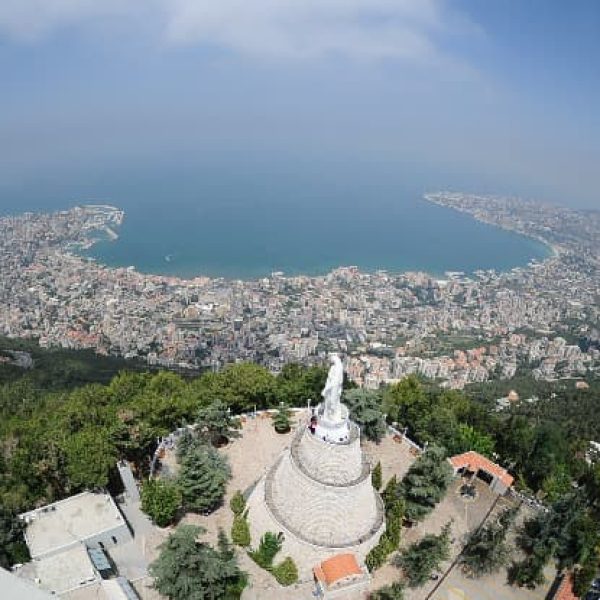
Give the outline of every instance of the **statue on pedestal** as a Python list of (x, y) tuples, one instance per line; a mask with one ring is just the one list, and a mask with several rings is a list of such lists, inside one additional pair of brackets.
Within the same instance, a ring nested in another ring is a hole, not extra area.
[(331, 365), (325, 387), (322, 391), (322, 396), (324, 399), (324, 415), (327, 420), (332, 423), (340, 422), (342, 420), (341, 403), (341, 398), (343, 382), (343, 365), (341, 360), (336, 353), (331, 353), (330, 356)]

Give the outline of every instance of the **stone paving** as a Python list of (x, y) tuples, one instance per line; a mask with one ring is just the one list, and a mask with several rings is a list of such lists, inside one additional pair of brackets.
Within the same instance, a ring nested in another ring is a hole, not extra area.
[[(201, 525), (208, 530), (203, 539), (212, 544), (216, 542), (218, 529), (222, 528), (229, 534), (232, 522), (232, 514), (228, 504), (233, 493), (239, 489), (243, 491), (256, 484), (292, 440), (293, 432), (281, 435), (275, 432), (270, 419), (266, 416), (247, 420), (243, 423), (242, 436), (220, 450), (229, 458), (232, 469), (232, 478), (229, 484), (223, 506), (209, 516), (187, 514), (181, 522)], [(477, 482), (477, 498), (473, 501), (464, 501), (457, 492), (461, 480), (455, 480), (445, 498), (425, 521), (414, 528), (403, 530), (402, 546), (406, 546), (428, 533), (438, 533), (445, 523), (453, 518), (453, 558), (461, 548), (466, 533), (478, 525), (497, 498), (483, 482)], [(507, 586), (505, 573), (472, 581), (465, 576), (455, 567), (433, 596), (430, 600), (532, 600), (544, 598), (553, 577), (553, 569), (547, 569), (548, 584), (532, 591)], [(261, 569), (242, 551), (237, 551), (241, 568), (249, 574), (250, 584), (243, 593), (242, 600), (292, 600), (311, 599), (314, 586), (311, 580), (288, 588), (281, 588), (269, 573)], [(407, 443), (394, 440), (393, 436), (387, 436), (380, 444), (364, 443), (364, 450), (372, 464), (381, 461), (384, 485), (394, 473), (400, 480), (417, 457)], [(386, 565), (375, 573), (370, 589), (375, 590), (398, 579), (401, 573), (394, 566)], [(156, 547), (172, 528), (161, 530), (154, 528), (156, 533), (146, 545), (146, 555), (150, 561), (157, 555)], [(406, 589), (405, 600), (425, 600), (437, 583), (432, 582), (426, 586), (414, 590)], [(146, 580), (135, 584), (144, 600), (158, 600), (159, 596), (148, 587), (150, 582)], [(168, 455), (164, 458), (175, 468), (173, 457)], [(494, 510), (500, 510), (506, 501), (501, 499)], [(451, 560), (440, 570), (444, 573)]]

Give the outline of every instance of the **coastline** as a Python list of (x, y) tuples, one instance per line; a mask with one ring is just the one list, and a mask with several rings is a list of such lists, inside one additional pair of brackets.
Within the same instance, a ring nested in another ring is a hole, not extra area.
[[(480, 270), (490, 270), (500, 273), (508, 272), (515, 268), (527, 268), (531, 262), (540, 262), (559, 255), (560, 249), (549, 244), (547, 240), (526, 234), (516, 229), (502, 226), (489, 220), (483, 219), (464, 210), (456, 209), (468, 216), (470, 221), (476, 221), (513, 234), (522, 239), (537, 242), (541, 247), (532, 249), (520, 261), (517, 257), (514, 263), (497, 265), (473, 264), (464, 265), (460, 263), (436, 267), (430, 264), (415, 267), (400, 264), (396, 267), (385, 264), (365, 266), (351, 260), (337, 262), (323, 266), (303, 269), (293, 265), (289, 269), (284, 266), (258, 268), (252, 267), (250, 273), (233, 274), (212, 269), (205, 269), (175, 262), (163, 265), (152, 264), (146, 268), (133, 258), (130, 263), (122, 257), (111, 260), (111, 244), (119, 238), (118, 234), (107, 226), (102, 228), (105, 235), (93, 239), (84, 247), (79, 255), (111, 269), (131, 268), (143, 275), (165, 278), (170, 281), (192, 281), (198, 278), (229, 281), (255, 281), (269, 276), (275, 272), (282, 272), (285, 278), (305, 277), (310, 278), (325, 277), (340, 268), (346, 268), (359, 264), (358, 270), (363, 273), (373, 274), (379, 272), (385, 272), (392, 276), (400, 276), (407, 273), (421, 273), (437, 279), (444, 278), (448, 272), (462, 272), (470, 275)], [(424, 201), (448, 208), (453, 208), (432, 200), (427, 193), (419, 197), (419, 201)]]
[(539, 235), (524, 231), (506, 223), (499, 223), (477, 212), (438, 200), (437, 197), (443, 193), (438, 192), (434, 193), (426, 193), (422, 196), (424, 200), (433, 204), (467, 215), (471, 218), (479, 222), (510, 232), (539, 243), (547, 250), (548, 256), (543, 260), (560, 257), (563, 251), (561, 246)]
[[(5, 259), (0, 264), (5, 283), (0, 312), (0, 326), (10, 337), (36, 337), (43, 347), (94, 348), (97, 353), (146, 358), (149, 365), (171, 368), (206, 368), (215, 370), (238, 360), (255, 361), (277, 371), (287, 362), (318, 363), (330, 350), (347, 354), (354, 378), (373, 385), (414, 372), (443, 380), (452, 388), (487, 379), (501, 369), (506, 378), (514, 375), (519, 359), (534, 347), (553, 356), (568, 346), (557, 346), (550, 335), (564, 333), (564, 325), (557, 315), (584, 322), (596, 319), (599, 262), (596, 242), (600, 221), (567, 209), (554, 209), (502, 199), (491, 200), (457, 195), (455, 203), (462, 203), (478, 214), (483, 206), (493, 222), (499, 220), (521, 234), (524, 226), (552, 241), (560, 255), (506, 271), (483, 270), (470, 274), (449, 271), (444, 281), (416, 269), (395, 275), (385, 271), (366, 272), (354, 267), (338, 268), (319, 276), (285, 276), (280, 273), (252, 280), (201, 277), (189, 278), (144, 274), (131, 267), (111, 267), (77, 253), (93, 240), (106, 240), (105, 228), (123, 215), (117, 208), (105, 212), (83, 207), (52, 213), (0, 218), (5, 235), (0, 237)], [(577, 356), (564, 367), (561, 353), (553, 368), (538, 369), (540, 378), (573, 374), (593, 360), (593, 356)], [(477, 346), (469, 355), (423, 355), (421, 350), (443, 350), (446, 343), (465, 344)], [(437, 213), (441, 223), (454, 223), (443, 213)], [(487, 348), (500, 344), (501, 351), (488, 354)], [(544, 337), (532, 337), (522, 332), (537, 331)], [(492, 247), (502, 253), (501, 237)], [(479, 236), (489, 233), (480, 227)]]

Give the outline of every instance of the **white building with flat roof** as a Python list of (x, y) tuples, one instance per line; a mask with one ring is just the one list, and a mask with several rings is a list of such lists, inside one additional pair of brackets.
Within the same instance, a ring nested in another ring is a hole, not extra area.
[(32, 559), (36, 560), (60, 553), (82, 544), (89, 548), (100, 548), (109, 550), (113, 546), (130, 541), (132, 536), (125, 520), (111, 496), (106, 493), (84, 492), (40, 508), (21, 514), (20, 518), (26, 523), (25, 537)]
[(31, 580), (40, 588), (55, 595), (62, 595), (71, 591), (95, 585), (100, 585), (101, 577), (92, 564), (86, 548), (83, 544), (80, 543), (64, 551), (33, 560), (20, 567), (16, 572), (19, 576)]
[(12, 600), (52, 600), (53, 596), (49, 592), (39, 589), (33, 584), (0, 567), (0, 597)]

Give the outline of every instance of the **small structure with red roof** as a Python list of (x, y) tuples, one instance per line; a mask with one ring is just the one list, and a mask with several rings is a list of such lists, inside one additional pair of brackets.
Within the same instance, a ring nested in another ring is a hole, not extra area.
[(361, 598), (368, 587), (371, 578), (366, 570), (361, 569), (354, 554), (350, 553), (336, 555), (323, 561), (314, 567), (313, 571), (319, 595), (323, 600), (328, 600), (336, 598)]
[(573, 573), (569, 571), (565, 574), (559, 577), (554, 587), (555, 591), (551, 591), (548, 597), (551, 600), (579, 600), (580, 597), (576, 595), (573, 588), (574, 582)]
[(462, 454), (451, 457), (449, 461), (455, 473), (464, 473), (469, 472), (474, 473), (489, 483), (490, 489), (500, 494), (504, 494), (512, 485), (514, 479), (506, 470), (480, 454), (474, 451), (469, 451)]

